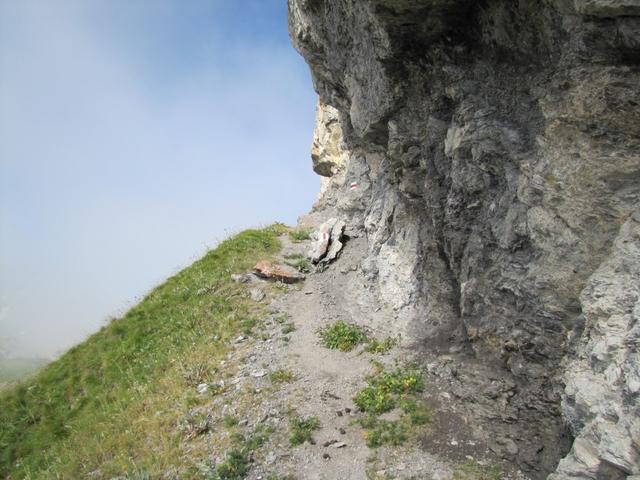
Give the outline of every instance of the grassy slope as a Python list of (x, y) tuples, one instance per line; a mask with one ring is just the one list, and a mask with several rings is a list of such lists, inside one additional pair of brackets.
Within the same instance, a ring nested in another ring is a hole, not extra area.
[(228, 240), (196, 262), (158, 287), (122, 318), (115, 320), (24, 383), (0, 394), (0, 478), (85, 478), (90, 473), (100, 478), (145, 472), (153, 478), (166, 471), (186, 472), (191, 466), (181, 447), (176, 424), (188, 409), (202, 401), (195, 392), (194, 383), (211, 379), (215, 367), (228, 348), (229, 340), (250, 329), (259, 313), (256, 306), (244, 298), (241, 286), (230, 280), (230, 274), (248, 269), (258, 260), (268, 257), (279, 249), (280, 225), (260, 230), (248, 230)]

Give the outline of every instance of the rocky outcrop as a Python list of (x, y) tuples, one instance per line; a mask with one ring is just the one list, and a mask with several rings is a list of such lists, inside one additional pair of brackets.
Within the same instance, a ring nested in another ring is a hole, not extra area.
[(294, 44), (309, 63), (320, 100), (313, 149), (314, 169), (325, 178), (315, 214), (348, 219), (348, 235), (366, 236), (369, 251), (362, 266), (381, 303), (395, 311), (393, 322), (406, 341), (430, 352), (459, 352), (494, 372), (509, 392), (500, 408), (509, 408), (509, 416), (500, 417), (511, 437), (505, 442), (516, 463), (535, 478), (571, 478), (614, 479), (640, 473), (639, 334), (640, 257), (640, 3), (636, 0), (289, 0), (290, 32)]

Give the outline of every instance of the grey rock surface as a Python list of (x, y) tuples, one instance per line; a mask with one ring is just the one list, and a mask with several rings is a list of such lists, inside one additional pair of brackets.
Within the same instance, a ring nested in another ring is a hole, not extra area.
[(290, 35), (294, 44), (310, 65), (319, 100), (313, 152), (314, 169), (324, 177), (321, 195), (307, 221), (318, 224), (330, 217), (346, 219), (348, 236), (365, 238), (367, 253), (359, 266), (403, 341), (432, 354), (456, 353), (451, 361), (435, 362), (434, 371), (465, 399), (470, 417), (495, 433), (495, 452), (513, 461), (533, 478), (621, 478), (639, 474), (639, 413), (640, 361), (638, 357), (640, 169), (640, 5), (637, 0), (486, 0), (289, 0)]
[(322, 223), (314, 234), (314, 242), (309, 253), (309, 257), (313, 263), (318, 263), (327, 253), (330, 242), (332, 230), (338, 219), (330, 218), (323, 223)]

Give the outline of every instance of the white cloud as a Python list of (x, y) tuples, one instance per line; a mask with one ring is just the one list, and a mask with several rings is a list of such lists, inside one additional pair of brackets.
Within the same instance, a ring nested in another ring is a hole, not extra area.
[[(12, 312), (0, 318), (0, 337), (24, 327), (28, 334), (23, 347), (29, 354), (50, 354), (83, 338), (105, 318), (217, 240), (230, 230), (277, 220), (293, 221), (310, 206), (318, 182), (309, 169), (308, 151), (313, 119), (313, 96), (305, 68), (292, 50), (277, 44), (258, 44), (208, 45), (208, 53), (227, 57), (192, 63), (168, 79), (157, 78), (137, 53), (122, 49), (127, 43), (95, 25), (96, 15), (112, 4), (121, 9), (125, 3), (107, 2), (0, 0), (0, 153), (0, 290)], [(198, 41), (219, 41), (219, 35), (204, 33)]]

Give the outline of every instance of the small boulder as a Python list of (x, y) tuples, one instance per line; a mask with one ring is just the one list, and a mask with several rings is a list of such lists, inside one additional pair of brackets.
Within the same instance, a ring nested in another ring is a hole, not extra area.
[(313, 263), (317, 263), (326, 255), (329, 248), (332, 230), (338, 219), (332, 218), (323, 223), (319, 228), (317, 232), (317, 238), (309, 254), (310, 259)]
[(293, 283), (304, 280), (305, 276), (301, 274), (292, 268), (268, 261), (259, 261), (254, 267), (254, 272), (258, 277), (269, 280), (280, 281), (284, 283)]
[(254, 288), (256, 289), (251, 289), (249, 293), (252, 300), (256, 302), (261, 302), (266, 296), (263, 290), (262, 290), (258, 288)]
[(251, 275), (249, 274), (233, 274), (232, 273), (231, 278), (234, 282), (241, 283), (247, 283), (251, 281)]
[(346, 224), (344, 221), (337, 221), (332, 228), (330, 236), (330, 245), (326, 255), (322, 260), (323, 263), (329, 263), (335, 260), (342, 249), (343, 245), (342, 241)]
[(308, 256), (314, 264), (328, 264), (336, 259), (343, 247), (344, 231), (346, 227), (346, 222), (332, 218), (323, 223), (319, 228), (316, 234), (316, 240)]

